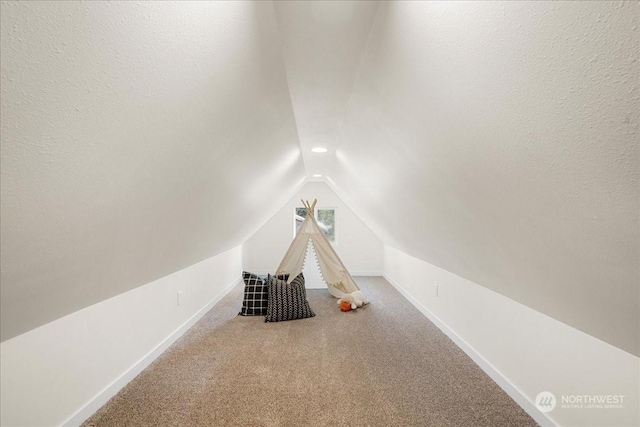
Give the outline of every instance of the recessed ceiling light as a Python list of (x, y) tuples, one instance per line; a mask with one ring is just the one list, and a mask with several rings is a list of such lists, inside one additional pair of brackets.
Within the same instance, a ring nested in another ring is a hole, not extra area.
[(311, 151), (315, 153), (326, 153), (328, 150), (326, 148), (322, 147), (315, 147), (314, 149), (313, 147)]
[(315, 178), (319, 178), (323, 176), (320, 174), (314, 174), (313, 177)]

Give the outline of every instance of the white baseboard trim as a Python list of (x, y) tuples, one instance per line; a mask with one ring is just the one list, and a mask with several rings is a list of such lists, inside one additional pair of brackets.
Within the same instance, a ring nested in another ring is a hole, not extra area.
[(358, 276), (377, 277), (382, 277), (383, 273), (380, 271), (350, 271), (348, 272), (352, 275), (350, 276)]
[(385, 274), (383, 277), (423, 314), (454, 342), (460, 348), (521, 407), (539, 424), (544, 427), (555, 427), (555, 423), (548, 418), (545, 414), (537, 409), (534, 403), (529, 400), (520, 390), (505, 377), (478, 352), (462, 338), (458, 335), (414, 297)]
[(79, 426), (105, 404), (158, 357), (172, 344), (179, 338), (240, 282), (243, 278), (238, 278), (226, 287), (216, 296), (164, 340), (105, 388), (74, 414), (65, 421), (62, 425), (66, 427), (72, 427)]

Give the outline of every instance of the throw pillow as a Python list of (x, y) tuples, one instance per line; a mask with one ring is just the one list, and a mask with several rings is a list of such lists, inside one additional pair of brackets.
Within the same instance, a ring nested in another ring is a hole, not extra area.
[(268, 301), (267, 282), (265, 277), (244, 271), (243, 272), (243, 279), (245, 284), (243, 304), (239, 315), (247, 316), (264, 315), (267, 313)]
[(268, 286), (268, 302), (265, 322), (275, 322), (284, 321), (314, 317), (315, 313), (311, 309), (306, 297), (305, 280), (301, 272), (289, 285), (285, 280), (269, 275), (267, 280)]

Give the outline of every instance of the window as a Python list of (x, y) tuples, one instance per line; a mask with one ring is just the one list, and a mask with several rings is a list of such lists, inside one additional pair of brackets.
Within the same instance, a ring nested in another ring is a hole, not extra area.
[(307, 208), (301, 207), (296, 207), (294, 216), (295, 222), (294, 236), (297, 234), (302, 223), (306, 217), (307, 213)]
[(324, 233), (328, 240), (333, 243), (335, 242), (335, 209), (317, 209), (316, 218), (318, 224), (320, 228)]
[[(335, 209), (331, 208), (319, 208), (315, 210), (315, 217), (319, 227), (323, 231), (329, 242), (336, 243), (336, 232)], [(294, 236), (299, 230), (300, 226), (306, 217), (307, 209), (303, 207), (296, 207), (294, 213), (294, 225), (295, 223)]]

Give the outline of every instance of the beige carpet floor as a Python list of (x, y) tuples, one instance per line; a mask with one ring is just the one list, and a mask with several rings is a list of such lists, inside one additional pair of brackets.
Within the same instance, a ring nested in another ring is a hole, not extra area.
[(242, 302), (242, 285), (236, 287), (181, 338), (86, 422), (83, 426), (473, 426), (536, 426), (535, 422), (461, 350), (382, 278), (357, 277), (357, 281), (371, 300), (370, 306), (343, 314), (327, 290), (308, 290), (308, 298), (316, 318), (277, 323), (264, 323), (262, 317), (236, 317)]

